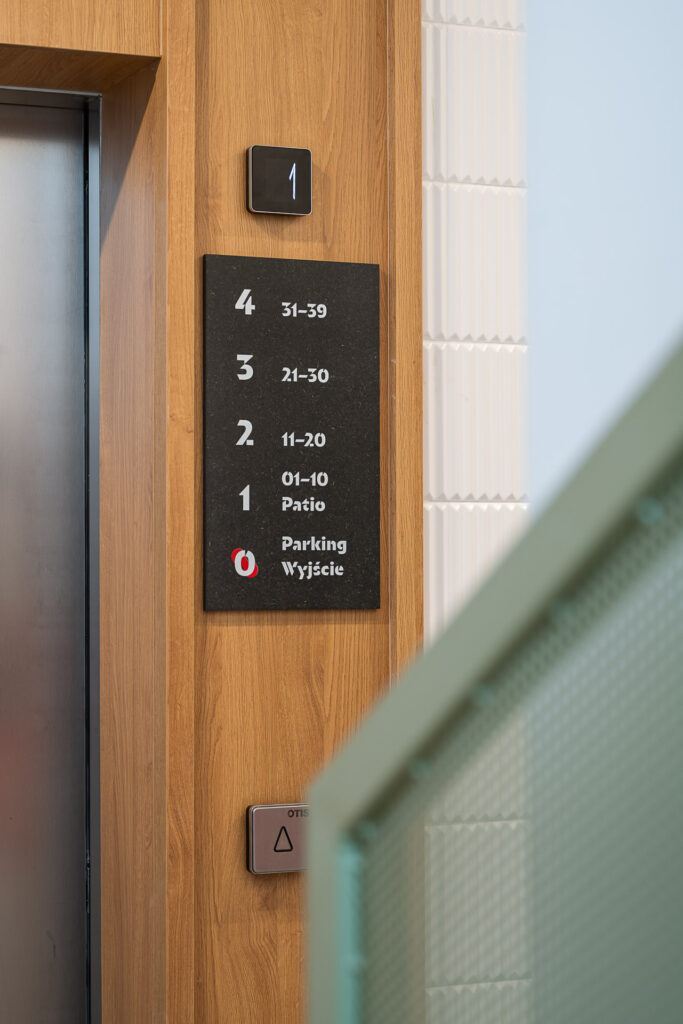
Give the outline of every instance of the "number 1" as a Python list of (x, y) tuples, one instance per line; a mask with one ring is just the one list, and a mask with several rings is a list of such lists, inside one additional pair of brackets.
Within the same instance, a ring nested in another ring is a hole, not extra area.
[(247, 485), (243, 490), (239, 492), (239, 496), (243, 498), (243, 510), (248, 511), (250, 510), (250, 485)]
[(289, 176), (288, 180), (292, 181), (292, 199), (295, 200), (296, 198), (296, 163), (293, 163)]

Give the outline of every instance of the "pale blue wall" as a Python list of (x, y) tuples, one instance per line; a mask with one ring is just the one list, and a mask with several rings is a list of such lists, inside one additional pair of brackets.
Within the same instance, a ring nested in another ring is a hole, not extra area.
[(532, 507), (537, 512), (664, 356), (683, 323), (683, 2), (676, 0), (647, 4), (623, 0), (528, 0), (529, 298), (530, 377), (529, 472)]

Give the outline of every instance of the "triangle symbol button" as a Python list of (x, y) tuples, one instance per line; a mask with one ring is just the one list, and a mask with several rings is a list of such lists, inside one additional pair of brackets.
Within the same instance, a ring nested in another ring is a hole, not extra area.
[(278, 834), (274, 847), (274, 852), (290, 852), (294, 849), (288, 832), (285, 826), (283, 825)]

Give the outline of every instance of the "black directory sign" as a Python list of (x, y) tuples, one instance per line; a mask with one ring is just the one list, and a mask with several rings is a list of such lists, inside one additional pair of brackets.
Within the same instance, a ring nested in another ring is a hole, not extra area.
[(288, 609), (358, 609), (379, 607), (379, 274), (377, 265), (208, 255), (204, 257), (204, 608), (208, 610)]

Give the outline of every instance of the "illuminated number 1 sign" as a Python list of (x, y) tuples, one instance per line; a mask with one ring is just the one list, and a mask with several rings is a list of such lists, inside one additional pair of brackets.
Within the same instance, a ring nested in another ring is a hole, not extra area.
[(312, 159), (310, 150), (286, 147), (252, 146), (247, 152), (247, 207), (253, 213), (265, 214), (308, 215), (312, 210)]

